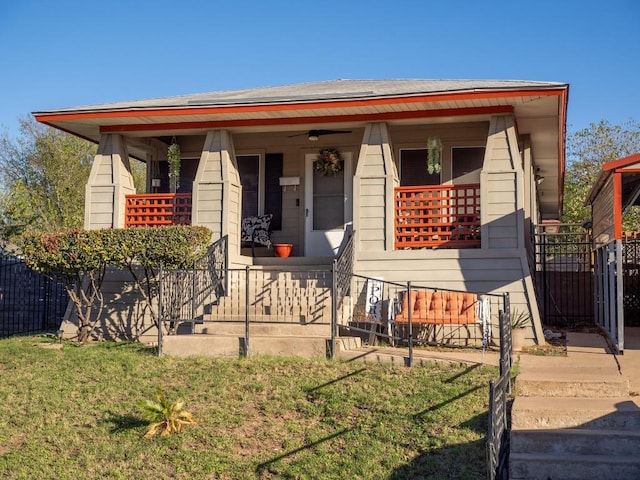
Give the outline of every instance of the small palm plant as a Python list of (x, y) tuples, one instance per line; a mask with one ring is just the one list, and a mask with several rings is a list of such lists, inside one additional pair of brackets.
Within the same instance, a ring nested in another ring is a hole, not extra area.
[(191, 413), (184, 411), (183, 408), (184, 402), (180, 401), (170, 402), (166, 397), (160, 389), (157, 390), (156, 400), (146, 400), (138, 404), (143, 410), (147, 419), (150, 423), (143, 438), (151, 438), (156, 435), (165, 436), (175, 432), (180, 432), (185, 425), (195, 424), (196, 422)]

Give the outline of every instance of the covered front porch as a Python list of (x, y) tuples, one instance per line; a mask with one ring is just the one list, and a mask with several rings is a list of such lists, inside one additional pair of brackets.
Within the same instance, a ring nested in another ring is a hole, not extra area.
[[(479, 247), (481, 243), (480, 228), (480, 184), (468, 184), (466, 185), (450, 185), (406, 187), (395, 188), (394, 243), (396, 249), (428, 248), (432, 247), (465, 248)], [(126, 203), (124, 227), (159, 227), (173, 225), (189, 225), (192, 221), (192, 204), (193, 197), (191, 193), (154, 193), (150, 194), (128, 194), (125, 198)]]

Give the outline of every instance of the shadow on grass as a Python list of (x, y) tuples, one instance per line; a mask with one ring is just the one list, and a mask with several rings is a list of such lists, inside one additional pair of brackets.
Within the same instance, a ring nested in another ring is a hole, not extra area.
[(344, 435), (353, 430), (352, 428), (348, 428), (335, 433), (320, 439), (314, 442), (311, 442), (301, 447), (289, 451), (260, 464), (256, 465), (256, 473), (260, 479), (260, 474), (279, 461), (303, 451), (313, 448), (323, 443), (327, 442)]
[(421, 411), (415, 414), (414, 415), (414, 419), (418, 419), (428, 413), (437, 410), (466, 396), (480, 389), (485, 388), (482, 386), (476, 386), (464, 392), (459, 394), (454, 397), (449, 398), (445, 401), (439, 403)]
[(452, 383), (459, 378), (472, 372), (476, 369), (482, 366), (480, 365), (482, 364), (475, 364), (468, 367), (463, 371), (455, 375), (444, 381), (444, 383)]
[[(486, 448), (486, 435), (483, 438), (469, 442), (421, 452), (409, 462), (396, 469), (386, 480), (424, 479), (453, 479), (478, 480), (487, 478)], [(479, 433), (486, 434), (488, 419), (486, 413), (481, 413), (458, 425), (459, 429), (467, 429)]]
[(105, 419), (105, 423), (109, 423), (113, 425), (111, 429), (110, 428), (110, 433), (118, 433), (122, 431), (126, 431), (148, 426), (148, 422), (141, 418), (137, 416), (131, 415), (124, 415), (118, 414), (111, 412), (107, 412), (108, 416), (109, 417)]
[(306, 392), (307, 394), (311, 394), (321, 389), (352, 377), (368, 370), (366, 368), (362, 368), (352, 372), (325, 383), (312, 388), (307, 389)]

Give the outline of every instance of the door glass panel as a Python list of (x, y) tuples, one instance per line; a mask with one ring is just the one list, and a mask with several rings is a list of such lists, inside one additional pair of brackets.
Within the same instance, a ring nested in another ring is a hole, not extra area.
[(313, 230), (321, 230), (342, 229), (345, 223), (344, 216), (344, 171), (341, 171), (334, 175), (325, 176), (313, 173)]

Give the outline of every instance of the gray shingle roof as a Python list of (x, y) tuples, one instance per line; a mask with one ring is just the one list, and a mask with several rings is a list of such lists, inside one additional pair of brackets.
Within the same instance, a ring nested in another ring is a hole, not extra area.
[(167, 97), (151, 99), (76, 107), (50, 111), (34, 112), (38, 114), (57, 112), (164, 108), (182, 108), (206, 106), (261, 104), (366, 98), (374, 98), (390, 96), (404, 96), (437, 93), (468, 91), (523, 89), (531, 88), (538, 89), (562, 87), (567, 84), (556, 82), (524, 81), (516, 80), (438, 80), (416, 79), (376, 80), (344, 80), (339, 80), (225, 91)]

